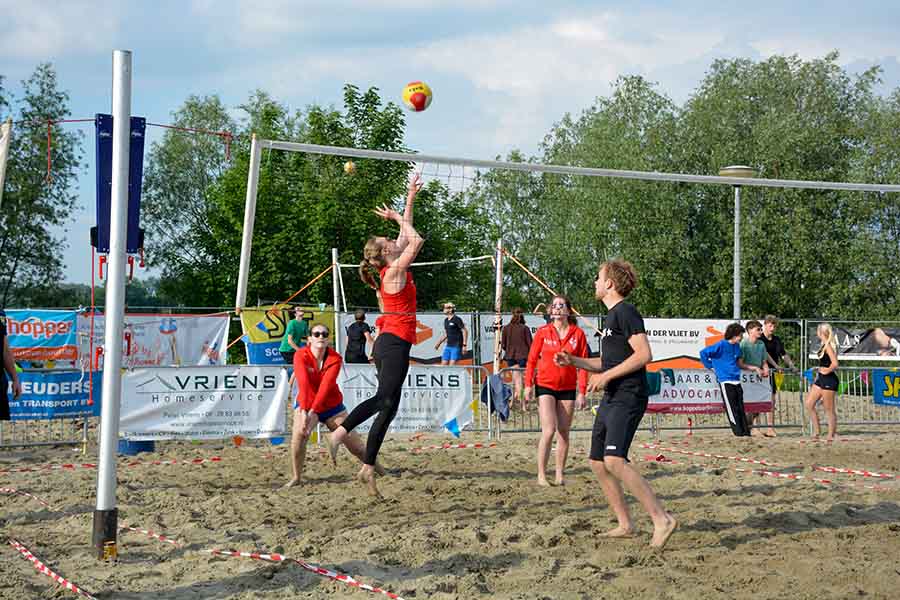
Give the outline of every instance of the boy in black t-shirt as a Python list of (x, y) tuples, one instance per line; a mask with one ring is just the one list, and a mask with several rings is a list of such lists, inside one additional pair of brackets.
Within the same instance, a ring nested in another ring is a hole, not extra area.
[(369, 363), (369, 358), (366, 352), (366, 347), (367, 343), (374, 345), (374, 340), (370, 326), (366, 322), (366, 312), (362, 309), (356, 309), (354, 316), (354, 322), (345, 328), (347, 335), (347, 344), (344, 357), (345, 363)]
[(448, 302), (443, 305), (443, 311), (446, 316), (444, 320), (444, 327), (445, 333), (435, 345), (436, 351), (446, 340), (446, 346), (442, 354), (441, 365), (455, 365), (462, 357), (465, 351), (467, 345), (468, 331), (463, 321), (455, 312), (455, 304)]
[(655, 523), (650, 546), (662, 549), (677, 526), (675, 518), (665, 510), (644, 478), (627, 461), (628, 450), (647, 406), (646, 365), (653, 360), (642, 317), (635, 307), (624, 300), (636, 286), (637, 275), (631, 264), (620, 259), (601, 263), (595, 285), (596, 297), (609, 309), (602, 332), (602, 356), (598, 358), (581, 358), (562, 351), (555, 356), (559, 365), (572, 365), (595, 373), (589, 378), (588, 390), (606, 390), (593, 425), (590, 463), (618, 520), (618, 526), (602, 536), (611, 538), (632, 537), (634, 526), (623, 492), (623, 486), (636, 497)]

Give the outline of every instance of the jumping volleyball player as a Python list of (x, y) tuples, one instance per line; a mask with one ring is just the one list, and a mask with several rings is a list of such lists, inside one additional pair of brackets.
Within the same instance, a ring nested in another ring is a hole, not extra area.
[(617, 518), (618, 526), (602, 535), (613, 538), (632, 537), (634, 526), (623, 492), (623, 486), (638, 499), (653, 521), (654, 530), (650, 545), (655, 548), (662, 549), (677, 526), (675, 518), (666, 512), (647, 482), (627, 460), (628, 450), (648, 404), (645, 365), (653, 360), (642, 317), (635, 307), (624, 300), (637, 285), (637, 275), (631, 263), (619, 260), (601, 263), (595, 285), (596, 298), (604, 303), (608, 310), (602, 337), (602, 356), (598, 358), (581, 358), (563, 351), (556, 355), (557, 364), (568, 365), (595, 372), (589, 379), (588, 390), (604, 389), (605, 393), (595, 419), (591, 440), (590, 463)]
[[(333, 433), (329, 440), (329, 449), (334, 462), (339, 447), (353, 429), (377, 413), (368, 435), (364, 463), (358, 475), (359, 480), (365, 483), (371, 495), (380, 496), (375, 483), (375, 465), (379, 451), (391, 422), (396, 415), (401, 398), (401, 389), (408, 372), (410, 352), (416, 338), (416, 313), (417, 307), (416, 288), (409, 268), (425, 242), (413, 226), (413, 206), (415, 197), (422, 186), (416, 173), (409, 183), (407, 199), (403, 216), (384, 205), (374, 211), (379, 217), (397, 222), (401, 229), (396, 240), (385, 237), (371, 237), (364, 247), (364, 258), (360, 265), (360, 278), (379, 295), (384, 315), (374, 347), (374, 355), (378, 378), (378, 387), (376, 395), (359, 404)], [(380, 290), (376, 283), (373, 274), (376, 269), (380, 276)]]

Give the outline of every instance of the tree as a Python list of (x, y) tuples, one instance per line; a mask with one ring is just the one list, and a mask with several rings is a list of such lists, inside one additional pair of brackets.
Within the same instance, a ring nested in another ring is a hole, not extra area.
[[(22, 97), (11, 99), (16, 122), (7, 167), (7, 177), (0, 223), (0, 302), (4, 305), (45, 305), (52, 300), (54, 291), (62, 277), (62, 258), (68, 245), (66, 241), (51, 234), (49, 229), (68, 223), (77, 200), (73, 190), (81, 156), (81, 133), (64, 129), (57, 125), (50, 126), (53, 142), (51, 169), (52, 177), (47, 180), (47, 123), (70, 116), (68, 94), (58, 89), (56, 74), (51, 64), (40, 64), (28, 79), (22, 82)], [(0, 106), (11, 106), (0, 86)]]

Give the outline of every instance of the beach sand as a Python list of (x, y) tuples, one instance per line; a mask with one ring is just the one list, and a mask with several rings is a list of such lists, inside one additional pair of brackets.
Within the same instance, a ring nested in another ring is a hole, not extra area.
[[(288, 448), (259, 441), (234, 444), (156, 443), (157, 452), (121, 460), (117, 493), (120, 525), (153, 530), (185, 544), (179, 548), (131, 531), (120, 534), (118, 563), (98, 562), (90, 543), (97, 472), (89, 468), (0, 473), (0, 485), (29, 492), (47, 501), (52, 509), (22, 495), (0, 495), (0, 535), (18, 540), (55, 571), (103, 599), (243, 599), (384, 597), (315, 575), (294, 563), (272, 563), (200, 553), (210, 548), (279, 553), (341, 572), (408, 598), (688, 599), (777, 598), (900, 598), (900, 482), (810, 471), (814, 464), (900, 473), (900, 432), (881, 433), (849, 428), (843, 442), (803, 444), (797, 433), (784, 432), (776, 439), (737, 439), (722, 431), (664, 434), (661, 444), (683, 450), (766, 459), (781, 466), (770, 467), (638, 447), (652, 441), (648, 432), (639, 432), (630, 457), (681, 524), (662, 553), (649, 549), (650, 520), (630, 497), (638, 530), (636, 538), (615, 540), (598, 537), (614, 525), (612, 514), (588, 466), (589, 432), (574, 432), (566, 486), (546, 488), (535, 486), (535, 434), (507, 434), (492, 448), (410, 452), (411, 448), (447, 442), (484, 443), (484, 434), (465, 434), (460, 441), (432, 434), (411, 442), (409, 435), (390, 436), (381, 455), (389, 474), (378, 481), (385, 500), (372, 500), (354, 478), (359, 464), (343, 449), (336, 468), (313, 446), (302, 487), (280, 490), (289, 475)], [(77, 597), (41, 574), (8, 543), (0, 553), (0, 599)], [(86, 457), (70, 448), (0, 451), (0, 469), (97, 460), (94, 446)], [(763, 469), (886, 488), (882, 490), (781, 479), (740, 472), (734, 468)], [(213, 458), (222, 460), (198, 464), (152, 465), (151, 460)], [(641, 461), (659, 453), (682, 464)]]

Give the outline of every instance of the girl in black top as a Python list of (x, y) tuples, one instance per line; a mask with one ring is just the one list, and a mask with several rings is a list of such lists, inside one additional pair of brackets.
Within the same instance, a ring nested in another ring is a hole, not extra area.
[(813, 437), (820, 437), (820, 426), (816, 406), (821, 401), (825, 411), (828, 424), (827, 441), (832, 441), (836, 432), (836, 423), (835, 396), (839, 386), (839, 380), (835, 372), (838, 366), (837, 349), (837, 341), (832, 328), (829, 323), (820, 323), (817, 329), (817, 336), (822, 344), (818, 352), (819, 360), (818, 374), (804, 401), (804, 405), (812, 421)]

